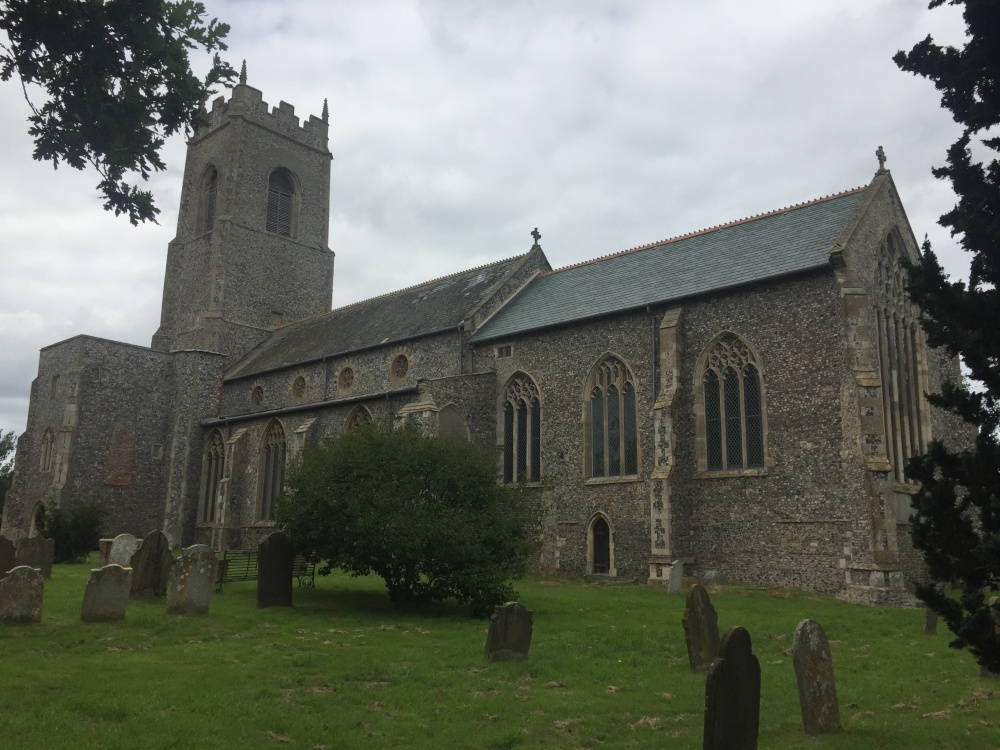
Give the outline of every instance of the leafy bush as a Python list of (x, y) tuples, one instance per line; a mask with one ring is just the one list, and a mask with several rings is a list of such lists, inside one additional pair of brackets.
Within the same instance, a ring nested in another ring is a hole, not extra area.
[(414, 428), (392, 431), (372, 424), (327, 441), (321, 449), (305, 451), (301, 465), (292, 473), (276, 508), (276, 521), (286, 529), (296, 550), (326, 561), (321, 574), (336, 566), (354, 575), (378, 574), (385, 582), (393, 602), (439, 601), (451, 598), (470, 605), (474, 616), (487, 616), (495, 605), (516, 597), (510, 583), (524, 574), (538, 519), (528, 495), (500, 484), (495, 455), (471, 444), (424, 437)]
[(103, 506), (95, 500), (73, 504), (68, 512), (58, 507), (49, 509), (45, 512), (41, 534), (55, 541), (54, 562), (78, 562), (83, 560), (88, 553), (98, 548), (101, 524), (105, 513)]

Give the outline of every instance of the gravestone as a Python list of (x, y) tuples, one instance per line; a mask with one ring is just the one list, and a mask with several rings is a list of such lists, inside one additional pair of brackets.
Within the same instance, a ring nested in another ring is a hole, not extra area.
[(36, 535), (31, 537), (21, 538), (16, 544), (16, 565), (39, 569), (44, 579), (50, 579), (54, 555), (54, 540)]
[(487, 658), (493, 661), (502, 661), (527, 659), (532, 637), (533, 612), (518, 602), (509, 602), (501, 606), (496, 607), (491, 617), (485, 648)]
[(132, 576), (131, 593), (132, 598), (147, 596), (163, 597), (166, 592), (173, 560), (169, 547), (169, 541), (163, 532), (158, 530), (149, 533), (142, 541), (131, 559)]
[(823, 628), (815, 620), (806, 619), (799, 623), (794, 633), (792, 652), (798, 690), (803, 728), (806, 734), (814, 736), (839, 730), (841, 726), (836, 686), (829, 643)]
[(937, 631), (938, 614), (933, 610), (928, 607), (925, 611), (925, 620), (923, 634), (930, 636), (936, 635)]
[(16, 548), (14, 542), (5, 536), (0, 535), (0, 579), (6, 574), (6, 572), (16, 567)]
[(706, 672), (719, 654), (719, 635), (717, 614), (704, 587), (695, 583), (688, 592), (683, 622), (690, 667), (693, 672)]
[(667, 593), (671, 595), (676, 595), (681, 592), (683, 583), (683, 563), (676, 559), (671, 565), (667, 585)]
[(215, 586), (216, 556), (214, 551), (204, 544), (196, 544), (182, 550), (181, 556), (173, 562), (170, 577), (170, 589), (167, 597), (166, 610), (168, 614), (203, 614), (208, 612)]
[(113, 539), (110, 549), (108, 559), (108, 564), (115, 564), (125, 567), (130, 567), (132, 557), (138, 549), (140, 542), (134, 535), (125, 533), (117, 536)]
[(760, 666), (757, 657), (753, 654), (750, 636), (747, 630), (739, 626), (729, 628), (721, 639), (720, 656), (709, 669), (706, 682), (704, 733), (703, 750), (756, 750), (759, 726), (760, 688)]
[(130, 594), (133, 573), (132, 569), (115, 564), (110, 564), (97, 569), (92, 569), (85, 591), (81, 612), (81, 620), (85, 622), (112, 622), (124, 619)]
[(16, 566), (0, 580), (0, 621), (11, 623), (41, 622), (44, 586), (44, 578), (38, 569), (27, 566)]
[(257, 608), (264, 608), (274, 606), (292, 606), (292, 574), (294, 554), (286, 535), (281, 531), (272, 533), (260, 542), (258, 553)]
[(100, 567), (104, 567), (110, 563), (110, 554), (112, 545), (114, 540), (107, 538), (103, 538), (99, 540), (99, 553)]

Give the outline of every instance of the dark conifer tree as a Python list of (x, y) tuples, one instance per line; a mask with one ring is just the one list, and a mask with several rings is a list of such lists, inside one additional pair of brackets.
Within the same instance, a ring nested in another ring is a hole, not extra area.
[[(947, 152), (947, 165), (933, 169), (935, 177), (950, 180), (959, 202), (938, 220), (972, 257), (968, 283), (948, 279), (926, 239), (920, 263), (910, 269), (910, 295), (923, 312), (923, 325), (929, 344), (961, 357), (974, 383), (968, 388), (957, 382), (944, 384), (941, 394), (929, 397), (932, 403), (955, 414), (975, 428), (975, 442), (963, 450), (933, 441), (926, 454), (911, 460), (907, 474), (921, 485), (913, 501), (913, 543), (923, 554), (932, 581), (916, 588), (921, 600), (942, 616), (955, 636), (953, 647), (970, 649), (980, 664), (1000, 674), (1000, 605), (989, 603), (1000, 587), (1000, 295), (1000, 132), (1000, 4), (994, 0), (948, 0), (948, 4), (962, 6), (967, 35), (963, 48), (937, 45), (929, 35), (907, 52), (898, 52), (893, 59), (901, 69), (930, 79), (942, 94), (942, 104), (964, 130)], [(954, 583), (960, 590), (958, 599), (948, 598), (935, 583)], [(946, 0), (932, 0), (930, 9), (944, 5)]]

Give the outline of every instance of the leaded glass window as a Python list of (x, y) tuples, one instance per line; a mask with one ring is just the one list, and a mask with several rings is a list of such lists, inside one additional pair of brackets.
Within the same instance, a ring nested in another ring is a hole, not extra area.
[(283, 486), (286, 451), (285, 435), (280, 423), (275, 420), (269, 426), (265, 433), (262, 445), (262, 450), (259, 492), (260, 501), (259, 506), (258, 521), (273, 521), (274, 500), (281, 493)]
[(709, 471), (738, 470), (764, 468), (764, 453), (763, 404), (760, 370), (754, 354), (740, 338), (732, 334), (726, 334), (714, 344), (707, 358), (702, 378), (702, 392), (704, 403), (705, 468)]
[(294, 189), (291, 181), (285, 170), (274, 170), (269, 178), (266, 220), (266, 230), (290, 238), (292, 227)]
[(504, 391), (503, 412), (503, 481), (507, 483), (540, 482), (540, 467), (541, 439), (540, 435), (541, 407), (537, 387), (531, 377), (519, 372), (511, 378)]
[(216, 429), (211, 435), (206, 445), (203, 460), (203, 485), (199, 520), (203, 523), (212, 523), (216, 521), (217, 506), (219, 494), (219, 484), (223, 477), (225, 458), (225, 446), (220, 432)]
[(638, 439), (635, 383), (630, 370), (622, 361), (614, 357), (608, 357), (600, 363), (595, 372), (590, 390), (589, 421), (589, 476), (597, 478), (608, 477), (633, 476), (638, 474)]
[(593, 573), (599, 575), (606, 575), (610, 573), (610, 530), (607, 522), (604, 518), (599, 517), (594, 520), (592, 527), (592, 546)]

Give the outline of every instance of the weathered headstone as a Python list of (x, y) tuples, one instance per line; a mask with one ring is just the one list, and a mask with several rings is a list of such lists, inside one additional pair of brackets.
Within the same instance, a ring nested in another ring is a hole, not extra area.
[(756, 750), (759, 726), (760, 688), (760, 666), (757, 657), (753, 654), (750, 636), (747, 630), (737, 626), (728, 629), (721, 639), (720, 656), (709, 669), (706, 682), (706, 692), (703, 749), (708, 750)]
[(50, 579), (54, 555), (54, 540), (38, 535), (22, 538), (16, 543), (16, 565), (39, 569), (44, 579)]
[(0, 580), (0, 621), (12, 623), (41, 622), (44, 586), (44, 578), (38, 569), (27, 566), (16, 566)]
[(258, 549), (258, 568), (257, 601), (258, 609), (274, 606), (292, 606), (292, 573), (294, 558), (294, 553), (286, 535), (281, 531), (272, 533), (262, 540)]
[(130, 594), (133, 573), (132, 569), (115, 564), (111, 564), (93, 570), (86, 586), (81, 612), (81, 620), (85, 622), (98, 622), (121, 621), (125, 616)]
[(6, 574), (6, 572), (16, 567), (16, 550), (14, 542), (5, 536), (0, 535), (0, 579)]
[(173, 562), (170, 577), (170, 587), (167, 597), (166, 610), (168, 614), (203, 614), (208, 612), (215, 586), (216, 553), (205, 544), (197, 544), (182, 550), (181, 556)]
[(133, 572), (130, 596), (134, 598), (151, 595), (161, 597), (165, 595), (173, 562), (173, 557), (170, 552), (168, 539), (163, 532), (158, 530), (149, 533), (143, 540), (130, 560)]
[(671, 595), (676, 595), (681, 593), (683, 582), (683, 563), (676, 559), (671, 565), (667, 585), (667, 593)]
[(928, 607), (925, 611), (925, 620), (923, 634), (931, 636), (936, 635), (937, 631), (938, 614), (933, 610)]
[(705, 672), (718, 656), (720, 643), (717, 614), (704, 587), (695, 583), (688, 592), (683, 622), (690, 667), (693, 672)]
[(130, 567), (132, 557), (138, 549), (140, 542), (134, 535), (125, 533), (117, 536), (113, 539), (110, 549), (108, 559), (108, 564), (115, 564), (125, 567)]
[(104, 567), (110, 563), (110, 554), (112, 545), (114, 540), (109, 538), (103, 538), (99, 540), (99, 553), (100, 567)]
[(533, 612), (518, 602), (510, 602), (496, 607), (491, 617), (485, 648), (487, 658), (493, 661), (503, 661), (523, 659), (527, 658), (532, 638)]
[(806, 734), (814, 736), (839, 730), (841, 726), (838, 700), (829, 642), (823, 629), (815, 620), (807, 619), (799, 623), (794, 634), (792, 651), (798, 689), (803, 727)]

